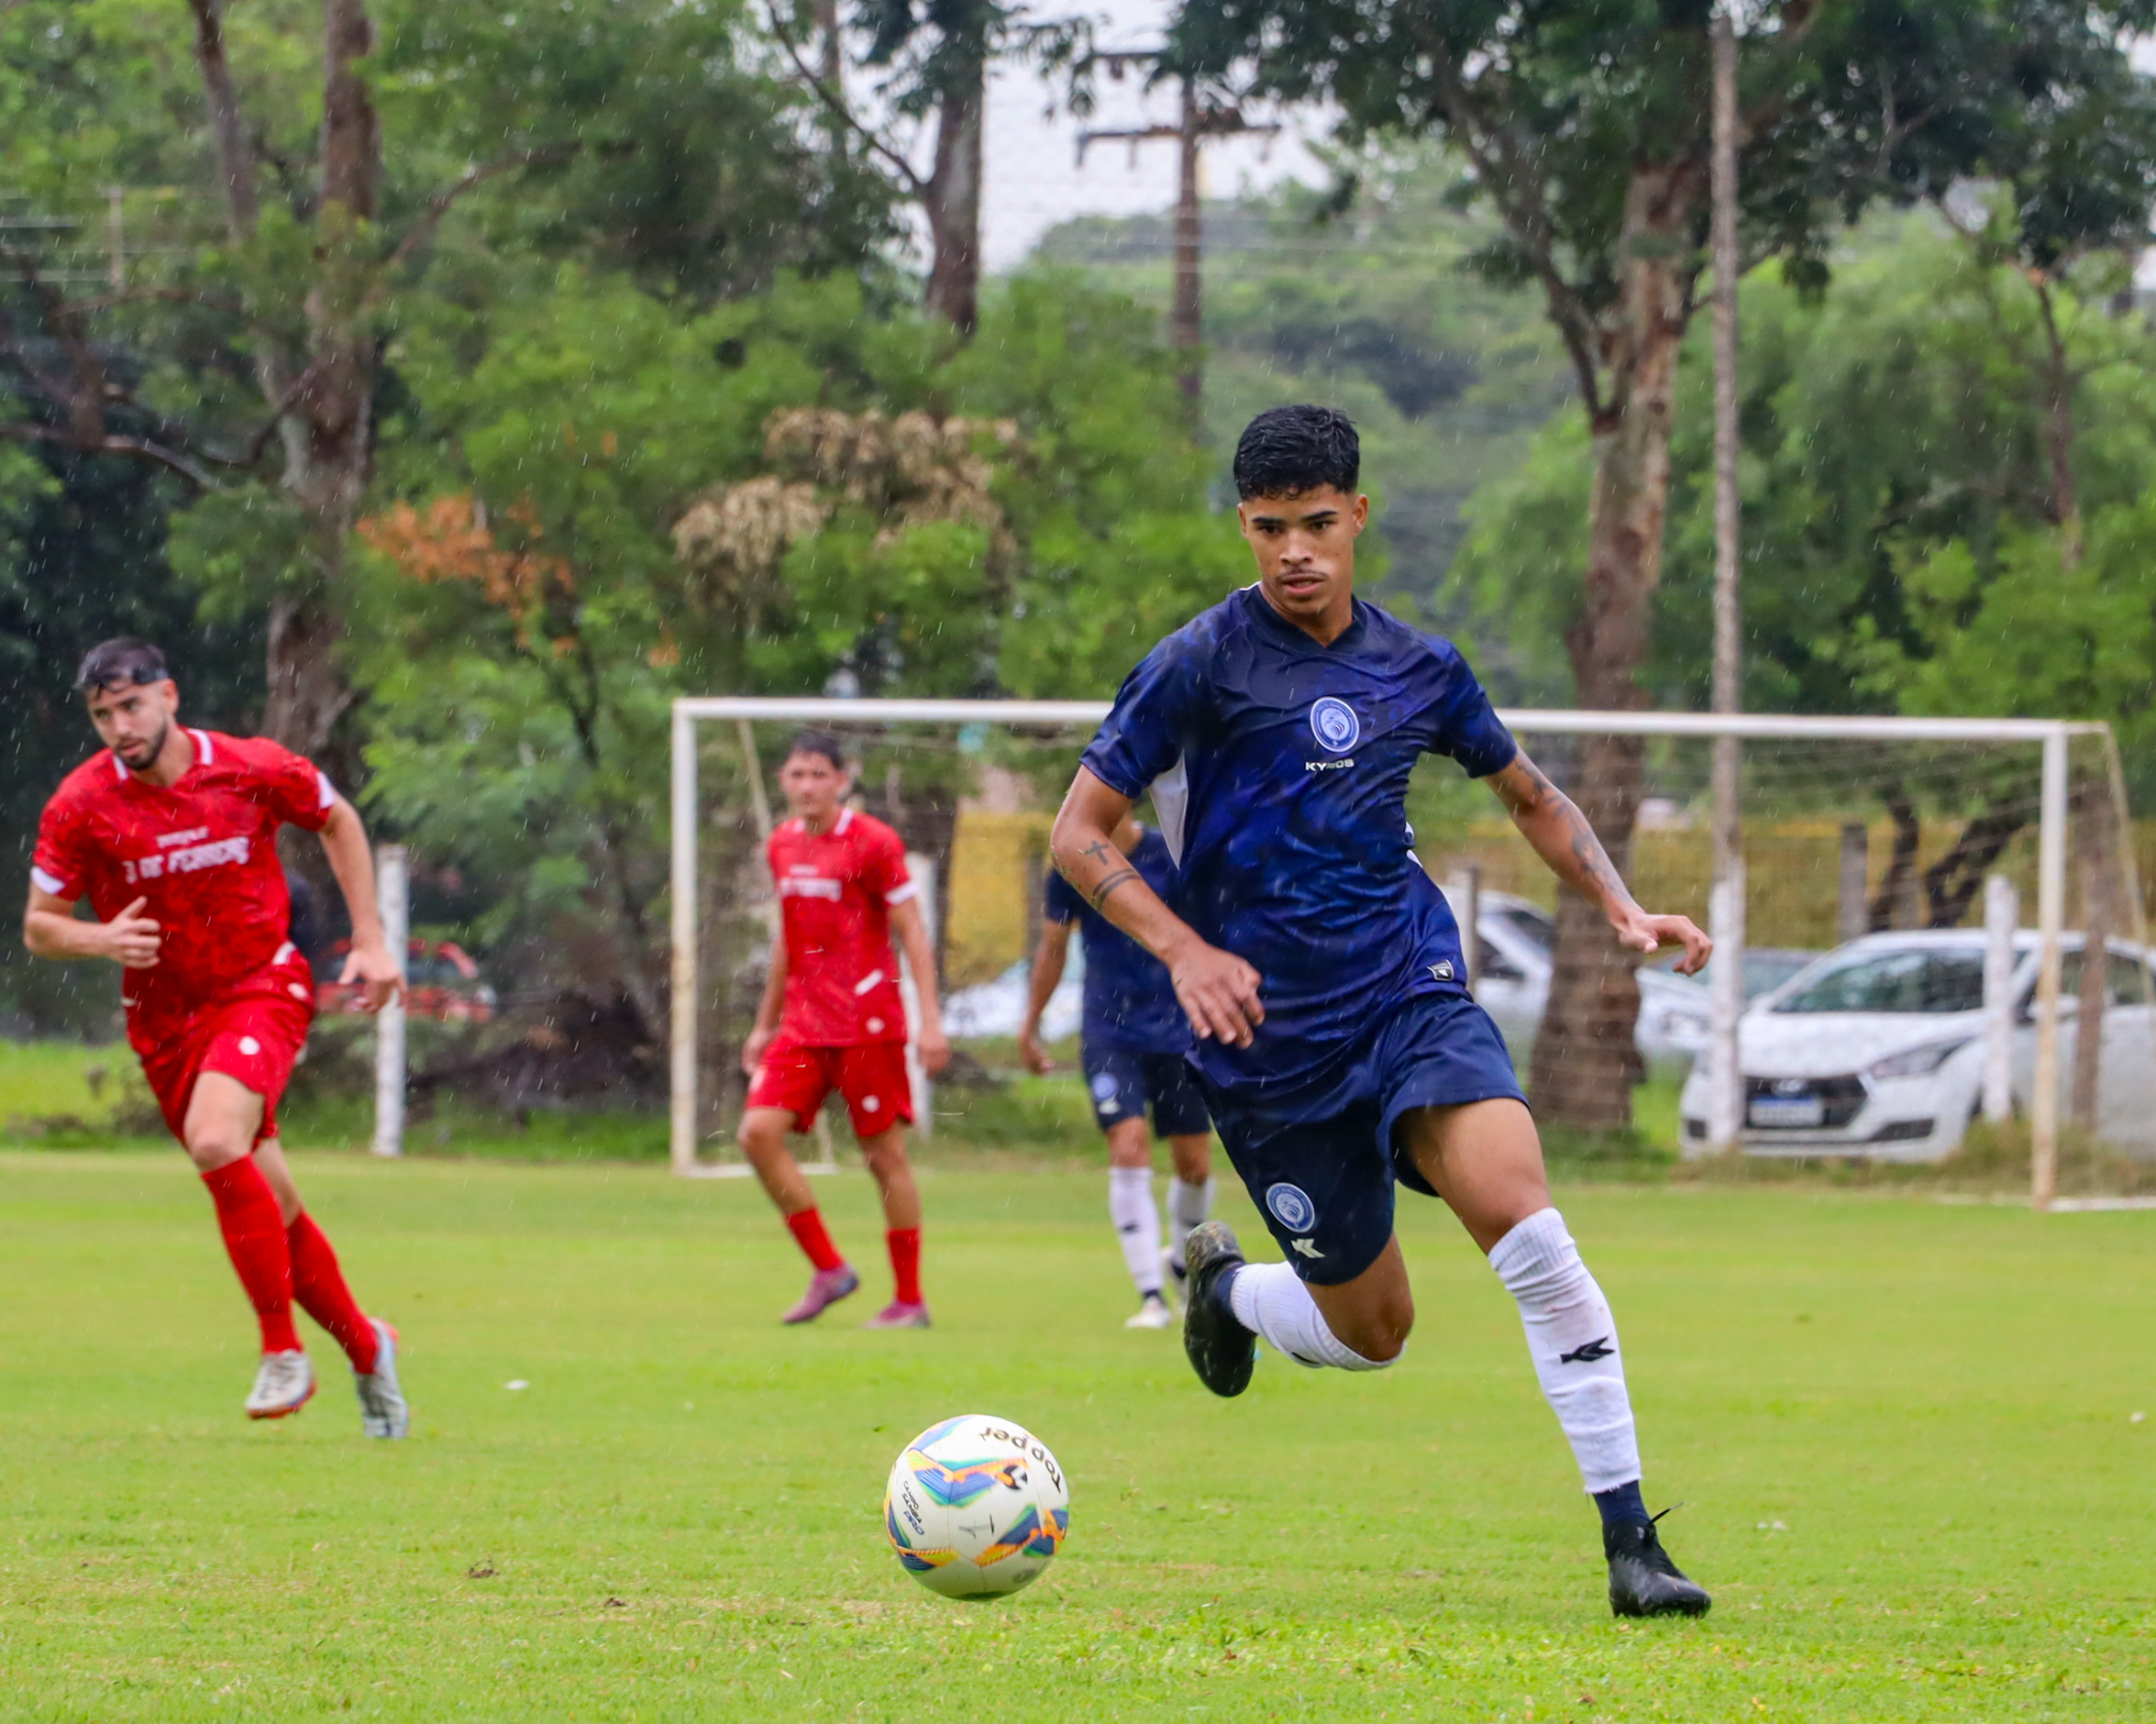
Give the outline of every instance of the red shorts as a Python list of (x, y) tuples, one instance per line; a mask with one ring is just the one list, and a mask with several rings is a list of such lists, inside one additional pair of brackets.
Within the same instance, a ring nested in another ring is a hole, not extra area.
[(197, 1079), (205, 1071), (227, 1075), (261, 1097), (265, 1106), (257, 1143), (278, 1136), (275, 1109), (304, 1044), (314, 1013), (313, 978), (304, 960), (294, 954), (238, 985), (234, 990), (163, 1033), (148, 1049), (138, 1044), (144, 1072), (170, 1130), (183, 1142), (184, 1121)]
[(827, 1095), (835, 1089), (845, 1099), (855, 1134), (864, 1139), (882, 1133), (895, 1124), (911, 1124), (914, 1118), (903, 1043), (889, 1042), (843, 1046), (774, 1045), (767, 1051), (750, 1084), (748, 1107), (782, 1109), (792, 1112), (796, 1133), (808, 1133)]

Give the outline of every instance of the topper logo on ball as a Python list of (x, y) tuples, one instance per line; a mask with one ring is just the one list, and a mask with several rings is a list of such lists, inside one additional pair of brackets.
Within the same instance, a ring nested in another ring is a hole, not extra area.
[(1313, 703), (1309, 719), (1312, 734), (1321, 746), (1335, 755), (1343, 754), (1355, 746), (1360, 736), (1359, 717), (1345, 702), (1334, 697), (1325, 697)]

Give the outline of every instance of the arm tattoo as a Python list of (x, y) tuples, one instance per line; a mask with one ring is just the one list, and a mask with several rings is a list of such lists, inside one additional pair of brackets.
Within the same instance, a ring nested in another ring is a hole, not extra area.
[(1082, 849), (1079, 854), (1105, 865), (1112, 856), (1116, 853), (1106, 840), (1096, 839), (1093, 843)]
[(1108, 897), (1119, 887), (1141, 877), (1135, 868), (1127, 867), (1106, 877), (1097, 885), (1089, 895), (1089, 901), (1094, 909), (1100, 910)]
[(1630, 895), (1593, 828), (1576, 805), (1559, 792), (1556, 810), (1568, 835), (1570, 852), (1585, 883), (1590, 884), (1606, 896), (1623, 900)]

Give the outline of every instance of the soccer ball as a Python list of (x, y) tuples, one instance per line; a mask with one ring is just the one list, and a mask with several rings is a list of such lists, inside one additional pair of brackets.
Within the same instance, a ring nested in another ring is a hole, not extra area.
[(898, 1458), (889, 1477), (884, 1506), (887, 1534), (901, 1567), (932, 1590), (953, 1598), (984, 1600), (1016, 1591), (1035, 1579), (1060, 1548), (1069, 1523), (1068, 1491), (1063, 1473), (1048, 1448), (1018, 1424), (990, 1415), (965, 1415), (936, 1423), (908, 1444)]

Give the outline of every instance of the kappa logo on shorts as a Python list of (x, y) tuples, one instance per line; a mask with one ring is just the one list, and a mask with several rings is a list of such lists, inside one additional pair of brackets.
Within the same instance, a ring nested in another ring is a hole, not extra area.
[(1314, 1203), (1301, 1188), (1291, 1183), (1275, 1183), (1267, 1189), (1265, 1199), (1266, 1208), (1278, 1221), (1292, 1233), (1308, 1233), (1318, 1219)]
[(1360, 721), (1353, 708), (1337, 697), (1324, 697), (1315, 702), (1310, 710), (1310, 725), (1314, 736), (1321, 747), (1333, 755), (1343, 755), (1354, 746), (1360, 738)]

